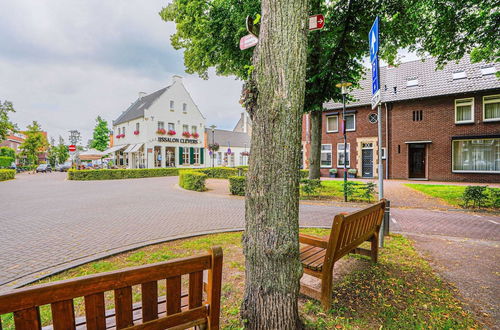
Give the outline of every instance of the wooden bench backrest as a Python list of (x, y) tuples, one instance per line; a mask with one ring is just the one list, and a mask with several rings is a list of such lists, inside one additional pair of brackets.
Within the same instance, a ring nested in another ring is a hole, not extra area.
[[(75, 319), (73, 298), (84, 297), (86, 322), (87, 329), (106, 329), (106, 308), (104, 302), (104, 292), (114, 291), (115, 315), (116, 329), (132, 327), (132, 329), (153, 328), (163, 329), (177, 326), (184, 328), (207, 323), (209, 329), (218, 329), (219, 325), (222, 267), (222, 249), (217, 247), (202, 255), (104, 273), (14, 290), (15, 291), (0, 296), (0, 315), (13, 312), (16, 329), (41, 329), (39, 306), (50, 304), (54, 329), (75, 329)], [(132, 289), (134, 285), (141, 285), (142, 315), (142, 323), (134, 326)], [(166, 317), (158, 317), (158, 281), (166, 279)], [(188, 309), (181, 311), (181, 275), (189, 275)], [(207, 299), (203, 300), (203, 271), (208, 269)]]
[(355, 212), (348, 215), (338, 215), (335, 217), (329, 242), (328, 249), (330, 253), (331, 260), (334, 262), (338, 260), (372, 236), (374, 233), (379, 231), (385, 210), (385, 199), (376, 204), (367, 208)]

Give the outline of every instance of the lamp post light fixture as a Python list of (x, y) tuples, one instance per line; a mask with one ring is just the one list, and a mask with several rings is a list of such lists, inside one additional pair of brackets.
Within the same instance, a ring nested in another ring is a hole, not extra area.
[(344, 155), (343, 159), (344, 171), (343, 175), (344, 181), (344, 201), (347, 202), (347, 197), (348, 199), (346, 187), (347, 181), (347, 142), (346, 119), (345, 115), (346, 107), (346, 96), (348, 92), (347, 91), (348, 87), (352, 85), (352, 83), (347, 82), (343, 82), (336, 85), (337, 88), (341, 88), (342, 99), (343, 103), (342, 122), (343, 126), (342, 124), (344, 143), (343, 147)]
[[(212, 145), (215, 145), (215, 131), (216, 125), (212, 125), (210, 126), (212, 133)], [(211, 150), (212, 165), (212, 169), (214, 166), (214, 161), (215, 151), (213, 150)]]

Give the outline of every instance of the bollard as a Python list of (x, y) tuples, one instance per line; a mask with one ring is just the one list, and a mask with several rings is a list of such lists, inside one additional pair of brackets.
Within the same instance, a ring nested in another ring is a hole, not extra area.
[(384, 227), (383, 225), (384, 230), (383, 234), (384, 236), (388, 236), (390, 231), (389, 229), (390, 223), (390, 202), (388, 199), (386, 202), (386, 206), (384, 214), (384, 220), (383, 218), (384, 223)]

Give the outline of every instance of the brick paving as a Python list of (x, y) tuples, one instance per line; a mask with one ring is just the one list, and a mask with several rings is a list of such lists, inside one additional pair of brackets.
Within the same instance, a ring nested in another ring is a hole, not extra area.
[[(109, 255), (149, 244), (192, 235), (218, 231), (241, 229), (244, 225), (244, 202), (242, 198), (226, 196), (222, 181), (215, 180), (211, 182), (213, 193), (201, 193), (186, 191), (176, 187), (177, 177), (155, 178), (106, 181), (67, 181), (62, 173), (46, 174), (19, 174), (15, 180), (0, 183), (0, 266), (0, 291), (8, 290), (49, 274)], [(405, 233), (415, 241), (417, 246), (436, 266), (441, 275), (457, 284), (463, 296), (477, 306), (478, 313), (488, 313), (497, 321), (498, 315), (491, 311), (499, 290), (477, 290), (492, 278), (498, 279), (498, 256), (500, 237), (500, 217), (486, 214), (473, 214), (463, 212), (394, 208), (392, 212), (391, 230)], [(300, 222), (303, 226), (330, 226), (334, 213), (353, 211), (355, 206), (329, 202), (313, 203), (301, 203)], [(472, 249), (477, 257), (469, 258), (455, 251), (468, 250), (463, 240), (481, 242), (479, 248)], [(460, 271), (459, 264), (466, 265), (467, 272)], [(484, 264), (490, 273), (485, 275)]]

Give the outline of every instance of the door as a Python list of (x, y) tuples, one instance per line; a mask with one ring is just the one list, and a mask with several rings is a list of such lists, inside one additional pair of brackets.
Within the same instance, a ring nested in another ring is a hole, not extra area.
[(166, 147), (166, 163), (166, 167), (175, 167), (175, 147)]
[(362, 177), (368, 178), (372, 178), (373, 176), (373, 149), (362, 149)]
[(426, 144), (409, 144), (409, 178), (426, 178), (426, 171), (425, 167), (426, 155)]

